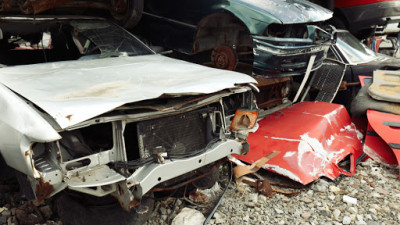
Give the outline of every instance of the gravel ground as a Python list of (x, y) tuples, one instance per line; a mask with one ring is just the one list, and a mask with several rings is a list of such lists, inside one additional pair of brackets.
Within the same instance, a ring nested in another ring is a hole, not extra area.
[[(400, 198), (400, 182), (398, 178), (398, 170), (384, 167), (370, 160), (358, 164), (356, 174), (352, 177), (344, 177), (338, 182), (321, 179), (307, 188), (301, 190), (299, 195), (292, 197), (287, 197), (281, 194), (277, 194), (271, 198), (260, 195), (252, 188), (246, 188), (239, 191), (236, 184), (232, 182), (216, 214), (209, 224), (299, 224), (303, 225), (314, 224), (339, 225), (340, 224), (377, 225), (400, 224), (400, 206), (398, 202)], [(160, 206), (146, 225), (169, 224), (168, 218), (173, 218), (183, 207), (190, 207), (202, 211), (203, 209), (179, 200), (177, 205), (172, 206), (159, 201)]]
[[(314, 224), (328, 224), (337, 225), (341, 224), (374, 225), (400, 224), (400, 205), (396, 202), (400, 201), (400, 182), (398, 178), (398, 169), (387, 168), (370, 160), (358, 164), (356, 174), (352, 177), (344, 177), (333, 182), (328, 180), (322, 179), (307, 187), (302, 189), (299, 195), (292, 197), (278, 194), (270, 198), (257, 194), (255, 189), (243, 184), (238, 187), (233, 181), (229, 186), (228, 190), (210, 224)], [(192, 208), (201, 212), (206, 216), (210, 211), (214, 203), (212, 201), (207, 204), (195, 204), (186, 198), (167, 198), (156, 201), (156, 209), (146, 225), (171, 224), (174, 218), (185, 208)], [(0, 224), (18, 224), (18, 217), (25, 216), (32, 216), (35, 212), (24, 216), (24, 210), (21, 210), (21, 206), (10, 204), (10, 198), (15, 202), (23, 203), (18, 193), (12, 193), (3, 183), (0, 198)], [(58, 219), (56, 214), (52, 212), (52, 205), (41, 205), (37, 207), (41, 212), (41, 216), (49, 220), (44, 224), (63, 224)], [(221, 194), (227, 179), (223, 179), (218, 190), (211, 193)]]

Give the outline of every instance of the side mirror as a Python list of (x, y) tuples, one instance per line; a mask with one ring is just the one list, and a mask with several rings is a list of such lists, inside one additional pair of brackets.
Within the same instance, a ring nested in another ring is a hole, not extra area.
[(0, 29), (0, 40), (4, 39), (3, 38), (3, 33), (1, 27)]

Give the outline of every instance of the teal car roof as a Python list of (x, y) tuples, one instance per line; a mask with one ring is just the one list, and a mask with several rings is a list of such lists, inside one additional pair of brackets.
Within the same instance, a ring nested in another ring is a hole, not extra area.
[(275, 19), (280, 20), (284, 24), (304, 23), (311, 22), (316, 22), (328, 20), (332, 17), (333, 12), (320, 6), (304, 0), (229, 0), (232, 2), (244, 5), (248, 7), (263, 14), (267, 14), (272, 17), (275, 17)]

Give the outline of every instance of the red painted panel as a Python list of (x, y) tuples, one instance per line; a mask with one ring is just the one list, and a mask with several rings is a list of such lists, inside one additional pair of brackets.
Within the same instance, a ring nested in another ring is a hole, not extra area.
[(375, 132), (371, 126), (369, 123), (363, 149), (366, 154), (372, 159), (385, 165), (392, 166), (396, 166), (398, 163), (395, 155), (393, 151), (387, 143), (378, 135), (373, 135)]
[(398, 1), (396, 0), (335, 0), (335, 6), (336, 8), (340, 8), (356, 6), (370, 4), (382, 2), (391, 1)]
[[(387, 113), (380, 112), (373, 110), (367, 110), (367, 114), (368, 120), (371, 126), (375, 131), (384, 141), (390, 145), (391, 143), (394, 144), (400, 144), (400, 128), (392, 127), (384, 124), (384, 122), (393, 122), (400, 123), (400, 115), (396, 115)], [(393, 147), (391, 148), (395, 156), (398, 163), (399, 165), (400, 161), (400, 149), (397, 149)], [(400, 172), (399, 174), (399, 180), (400, 178)]]
[[(343, 106), (335, 104), (322, 102), (302, 102), (293, 106), (274, 113), (259, 121), (259, 129), (254, 133), (249, 135), (248, 140), (250, 147), (250, 151), (247, 155), (235, 157), (248, 163), (252, 163), (274, 151), (279, 151), (281, 152), (262, 167), (265, 169), (283, 175), (302, 184), (307, 184), (323, 176), (333, 179), (342, 174), (350, 176), (355, 172), (354, 160), (362, 154), (362, 135), (352, 122), (346, 110)], [(338, 163), (348, 155), (352, 155), (353, 165), (351, 172), (347, 172), (338, 167)]]

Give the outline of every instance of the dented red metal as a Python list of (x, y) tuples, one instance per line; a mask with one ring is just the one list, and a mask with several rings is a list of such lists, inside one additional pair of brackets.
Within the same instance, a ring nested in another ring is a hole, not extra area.
[[(237, 158), (248, 163), (252, 163), (274, 151), (280, 151), (280, 153), (265, 164), (262, 168), (280, 174), (300, 183), (307, 184), (317, 179), (322, 176), (333, 179), (342, 174), (350, 176), (355, 173), (355, 160), (362, 155), (362, 141), (363, 136), (352, 122), (347, 111), (343, 106), (335, 104), (323, 102), (302, 102), (271, 114), (259, 121), (260, 128), (255, 132), (249, 135), (248, 140), (251, 147), (250, 151), (247, 155), (235, 156)], [(346, 171), (339, 167), (339, 163), (348, 156), (350, 156), (351, 166), (350, 170)]]
[[(400, 115), (393, 114), (380, 112), (373, 110), (367, 110), (367, 115), (368, 121), (371, 126), (376, 133), (382, 138), (385, 143), (381, 142), (380, 146), (369, 150), (371, 150), (380, 157), (386, 160), (385, 163), (394, 165), (394, 159), (398, 165), (400, 162)], [(370, 157), (376, 160), (371, 153), (367, 153)], [(399, 180), (400, 178), (400, 171), (399, 173)], [(391, 153), (390, 150), (394, 153), (394, 154)], [(395, 156), (395, 158), (393, 158), (393, 154)], [(392, 157), (391, 159), (388, 158)]]
[[(379, 112), (374, 110), (367, 110), (368, 127), (367, 129), (366, 136), (363, 148), (364, 152), (372, 159), (378, 162), (387, 166), (395, 166), (399, 165), (399, 161), (400, 157), (399, 152), (398, 154), (399, 149), (391, 148), (397, 146), (393, 144), (394, 143), (400, 143), (400, 132), (399, 127), (395, 127), (386, 125), (384, 124), (391, 124), (387, 122), (398, 123), (400, 122), (400, 115), (396, 115), (388, 113)], [(372, 80), (372, 76), (359, 76), (359, 80), (361, 81), (361, 86), (364, 86), (367, 81)], [(392, 146), (388, 144), (392, 143)], [(399, 176), (400, 179), (400, 173)]]
[(372, 159), (378, 162), (387, 166), (397, 166), (398, 164), (396, 157), (393, 151), (390, 147), (375, 131), (369, 123), (368, 126), (363, 149), (366, 154)]

